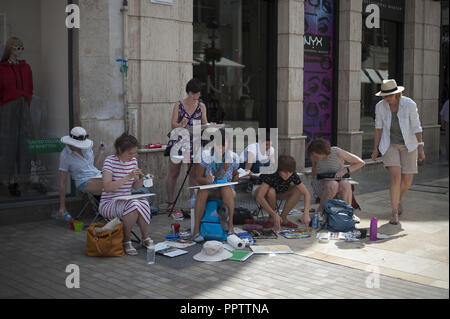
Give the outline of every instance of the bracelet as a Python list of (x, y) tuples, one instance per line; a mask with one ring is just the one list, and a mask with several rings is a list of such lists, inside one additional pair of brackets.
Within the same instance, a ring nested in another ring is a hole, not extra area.
[(419, 142), (418, 145), (420, 145), (424, 146), (424, 142)]

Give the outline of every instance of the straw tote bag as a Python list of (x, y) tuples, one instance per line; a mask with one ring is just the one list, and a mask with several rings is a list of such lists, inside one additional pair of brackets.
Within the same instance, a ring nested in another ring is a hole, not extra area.
[(89, 226), (86, 231), (87, 235), (86, 248), (85, 255), (89, 256), (108, 257), (114, 257), (123, 256), (125, 253), (123, 249), (122, 243), (123, 239), (123, 226), (120, 224), (116, 225), (113, 230), (107, 230), (100, 232), (95, 231), (94, 227), (102, 227), (106, 224), (98, 222), (99, 223), (94, 223)]

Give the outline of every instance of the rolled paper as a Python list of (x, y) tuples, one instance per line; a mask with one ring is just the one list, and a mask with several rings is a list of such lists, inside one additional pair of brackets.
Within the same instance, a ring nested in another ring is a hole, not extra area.
[(239, 237), (234, 234), (227, 236), (227, 243), (231, 245), (233, 248), (237, 249), (241, 249), (245, 248), (245, 244)]

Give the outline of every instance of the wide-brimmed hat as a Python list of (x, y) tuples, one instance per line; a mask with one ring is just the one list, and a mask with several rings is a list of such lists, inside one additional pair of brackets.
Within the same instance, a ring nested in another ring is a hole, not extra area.
[(375, 94), (377, 96), (385, 96), (394, 94), (402, 92), (405, 88), (402, 86), (397, 86), (397, 84), (395, 80), (393, 79), (389, 79), (387, 80), (383, 80), (382, 84), (381, 85), (381, 91)]
[(232, 257), (232, 253), (229, 252), (224, 249), (222, 243), (218, 241), (207, 241), (203, 246), (201, 252), (193, 256), (194, 259), (198, 261), (202, 261), (207, 262), (211, 261), (212, 262), (220, 261), (228, 259)]
[(78, 148), (83, 149), (88, 149), (92, 147), (93, 145), (93, 141), (87, 138), (89, 137), (89, 136), (84, 128), (80, 127), (74, 127), (70, 132), (69, 136), (64, 136), (61, 138), (61, 142), (65, 144), (71, 145)]

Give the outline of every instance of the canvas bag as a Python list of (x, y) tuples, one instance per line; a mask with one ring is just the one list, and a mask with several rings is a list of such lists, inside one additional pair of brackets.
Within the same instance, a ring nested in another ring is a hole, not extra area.
[(200, 235), (206, 240), (210, 240), (225, 241), (227, 238), (227, 232), (223, 230), (218, 213), (218, 209), (222, 202), (221, 200), (216, 199), (212, 199), (207, 202), (205, 210), (204, 215), (200, 222)]
[(321, 229), (327, 229), (333, 232), (347, 232), (355, 230), (355, 223), (353, 220), (353, 207), (346, 203), (345, 201), (337, 199), (331, 199), (324, 202), (323, 207), (323, 212), (326, 218), (326, 222), (322, 225)]
[(122, 246), (123, 238), (123, 228), (122, 224), (116, 225), (113, 230), (107, 230), (100, 232), (96, 232), (94, 228), (97, 227), (102, 227), (106, 224), (100, 222), (91, 224), (88, 228), (86, 232), (87, 236), (86, 245), (85, 256), (112, 257), (123, 256), (125, 253)]

